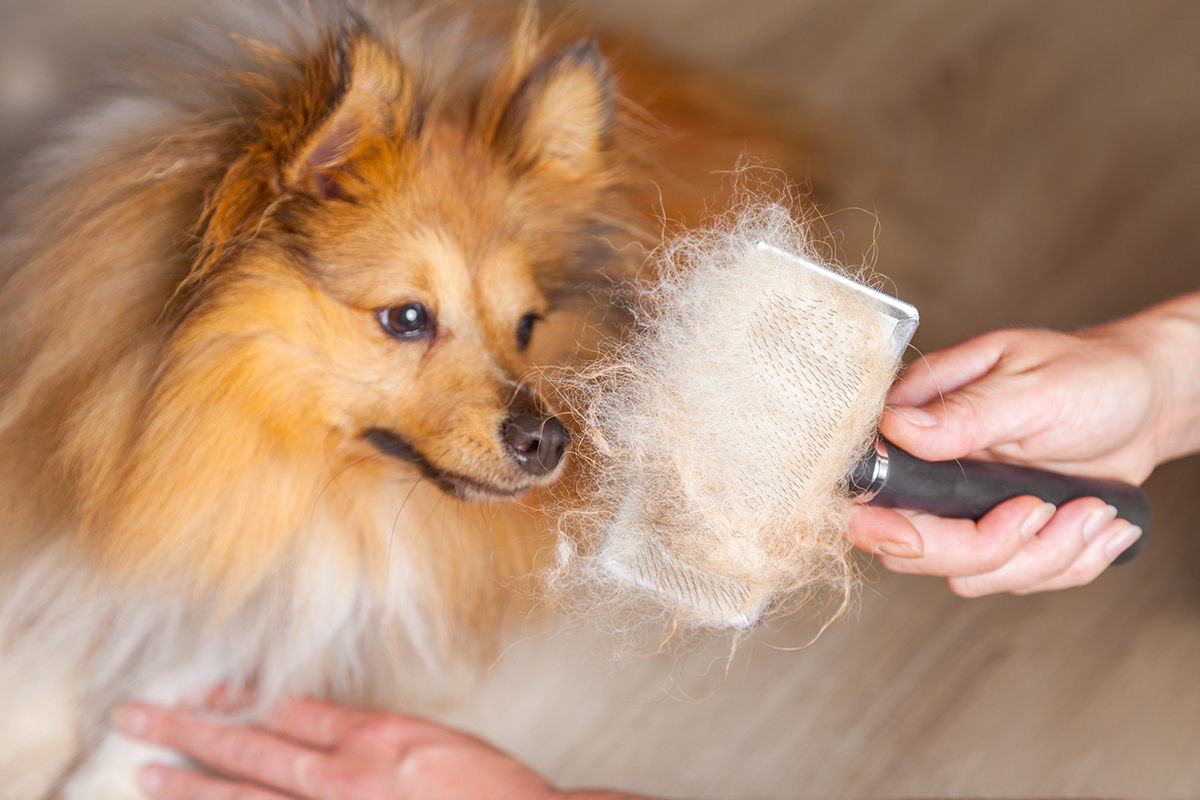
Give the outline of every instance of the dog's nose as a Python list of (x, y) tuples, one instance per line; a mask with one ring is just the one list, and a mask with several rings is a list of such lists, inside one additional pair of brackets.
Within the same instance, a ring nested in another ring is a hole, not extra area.
[(526, 414), (520, 414), (509, 418), (503, 425), (503, 437), (511, 455), (525, 472), (537, 476), (548, 474), (557, 468), (564, 456), (571, 437), (565, 425), (556, 417), (541, 418)]

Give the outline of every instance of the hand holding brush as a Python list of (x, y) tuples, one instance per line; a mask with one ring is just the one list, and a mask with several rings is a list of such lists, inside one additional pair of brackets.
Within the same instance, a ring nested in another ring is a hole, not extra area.
[(960, 594), (1050, 589), (1086, 583), (1108, 566), (1134, 557), (1150, 533), (1150, 501), (1137, 486), (1158, 463), (1200, 447), (1200, 299), (1185, 298), (1125, 321), (1073, 334), (1012, 330), (988, 335), (923, 360), (889, 391), (893, 376), (918, 322), (917, 308), (870, 286), (872, 276), (819, 263), (804, 228), (784, 205), (747, 198), (707, 228), (685, 232), (654, 254), (657, 282), (638, 297), (634, 338), (602, 363), (580, 404), (585, 461), (594, 480), (585, 505), (562, 516), (558, 574), (598, 603), (627, 601), (624, 621), (659, 618), (674, 629), (752, 629), (768, 616), (831, 601), (835, 615), (849, 605), (857, 570), (845, 553), (851, 544), (877, 554), (890, 569), (947, 576)]
[[(891, 390), (880, 430), (884, 437), (918, 458), (938, 462), (969, 458), (1023, 465), (1069, 475), (1116, 478), (1139, 485), (1158, 464), (1200, 449), (1200, 294), (1193, 294), (1111, 324), (1073, 333), (1026, 330), (997, 331), (916, 361)], [(999, 505), (976, 521), (863, 506), (852, 517), (850, 532), (858, 548), (875, 553), (893, 571), (946, 576), (952, 591), (967, 597), (1003, 591), (1026, 593), (1087, 584), (1139, 541), (1142, 531), (1100, 498), (1079, 498), (1056, 508), (1033, 496), (1018, 496)]]

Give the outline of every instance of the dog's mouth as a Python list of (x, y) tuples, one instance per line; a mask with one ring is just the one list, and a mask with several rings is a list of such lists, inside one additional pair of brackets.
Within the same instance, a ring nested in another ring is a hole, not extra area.
[(385, 454), (407, 462), (417, 467), (423, 476), (444, 492), (465, 500), (512, 499), (527, 491), (532, 484), (524, 484), (513, 486), (500, 486), (438, 467), (425, 458), (410, 441), (395, 431), (385, 428), (372, 428), (363, 433), (363, 438)]

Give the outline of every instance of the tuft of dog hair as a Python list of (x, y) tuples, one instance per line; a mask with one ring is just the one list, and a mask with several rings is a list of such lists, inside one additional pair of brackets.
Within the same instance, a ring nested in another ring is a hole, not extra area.
[[(829, 264), (810, 224), (818, 221), (787, 190), (760, 178), (762, 170), (748, 167), (735, 174), (737, 188), (726, 210), (698, 228), (678, 231), (650, 256), (652, 279), (630, 283), (623, 295), (633, 318), (630, 334), (580, 369), (564, 371), (561, 397), (577, 418), (581, 489), (560, 499), (557, 566), (548, 574), (552, 595), (607, 627), (619, 649), (680, 648), (720, 632), (733, 631), (735, 643), (764, 619), (810, 608), (828, 624), (851, 606), (859, 576), (847, 535), (850, 469), (873, 442), (895, 370), (894, 357), (874, 314), (854, 291), (827, 279), (818, 279), (778, 251)], [(865, 269), (852, 274), (861, 281), (875, 280)]]

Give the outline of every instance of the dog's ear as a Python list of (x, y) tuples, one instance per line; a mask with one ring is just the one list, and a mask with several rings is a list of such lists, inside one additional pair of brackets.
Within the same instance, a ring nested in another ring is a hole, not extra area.
[(600, 167), (610, 139), (614, 113), (613, 89), (602, 57), (594, 42), (580, 42), (535, 63), (502, 112), (495, 129), (493, 144), (513, 165), (522, 170), (541, 168), (558, 170), (569, 175), (582, 175)]
[(240, 140), (242, 151), (207, 197), (197, 230), (201, 250), (182, 288), (198, 283), (229, 255), (255, 236), (263, 220), (283, 195), (299, 193), (325, 200), (352, 197), (380, 176), (371, 174), (372, 169), (386, 167), (390, 143), (418, 135), (424, 115), (408, 72), (397, 58), (368, 33), (362, 30), (333, 36), (300, 65), (300, 75), (282, 68), (263, 79), (251, 75), (247, 80), (266, 102), (245, 112), (254, 115), (254, 125)]
[(414, 101), (414, 90), (408, 72), (395, 56), (367, 34), (357, 34), (331, 43), (323, 57), (306, 68), (305, 85), (300, 98), (300, 115), (309, 119), (296, 119), (303, 129), (294, 139), (280, 166), (281, 189), (302, 191), (323, 199), (340, 199), (352, 193), (355, 183), (365, 177), (358, 169), (378, 148), (380, 137), (394, 138), (418, 133), (421, 120)]

